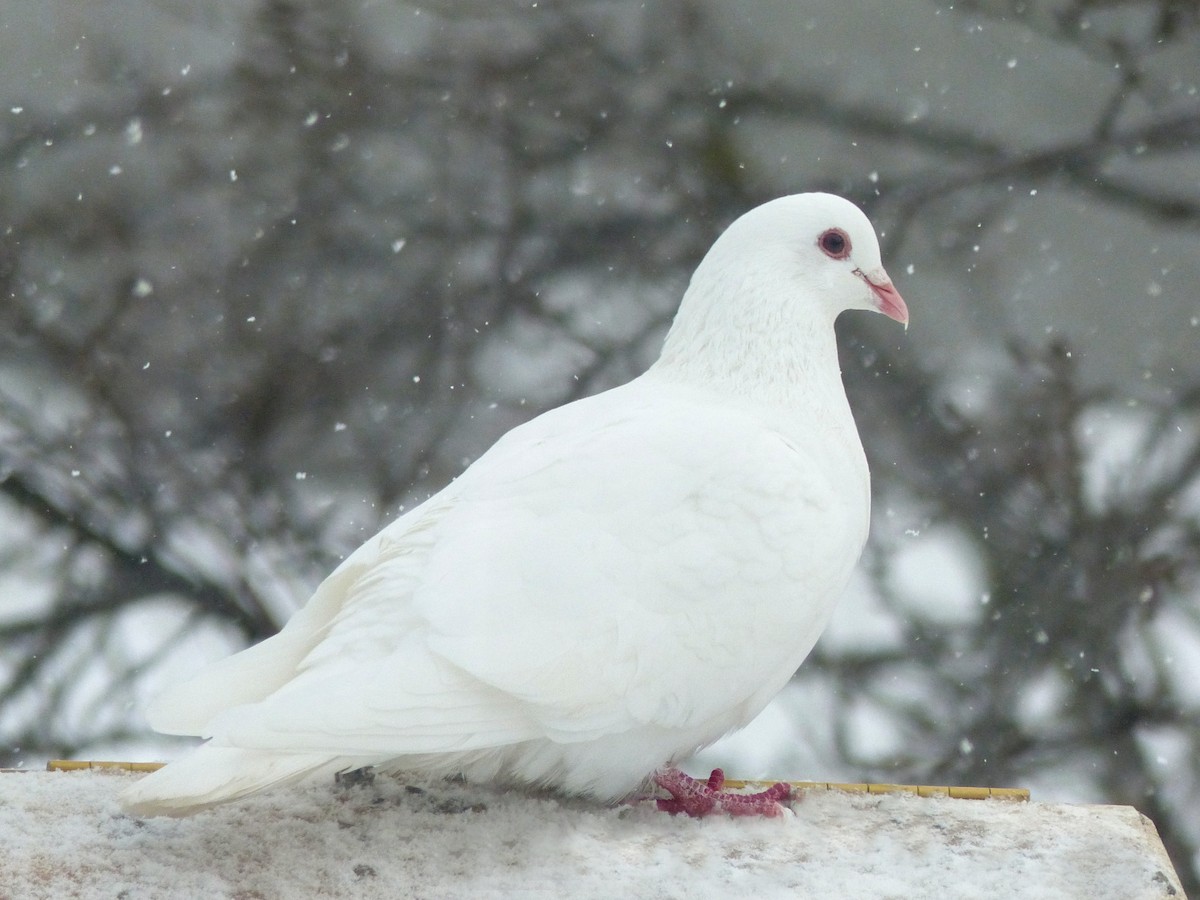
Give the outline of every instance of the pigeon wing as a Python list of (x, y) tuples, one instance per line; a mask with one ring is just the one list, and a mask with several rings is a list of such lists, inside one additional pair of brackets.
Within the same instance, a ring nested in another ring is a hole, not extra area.
[(862, 517), (849, 508), (862, 492), (841, 496), (822, 463), (742, 409), (690, 402), (667, 391), (641, 392), (625, 388), (562, 408), (510, 433), (444, 492), (387, 528), (330, 578), (340, 597), (322, 600), (333, 612), (287, 682), (259, 702), (226, 711), (208, 729), (224, 744), (346, 754), (422, 754), (473, 750), (542, 737), (576, 742), (645, 725), (685, 729), (723, 716), (777, 690), (814, 643), (861, 547), (862, 535), (845, 533)]

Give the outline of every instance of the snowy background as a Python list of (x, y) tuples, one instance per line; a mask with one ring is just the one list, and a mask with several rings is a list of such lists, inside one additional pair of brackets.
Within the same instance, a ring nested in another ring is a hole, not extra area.
[(446, 482), (506, 429), (548, 407), (627, 379), (652, 360), (691, 268), (723, 225), (760, 200), (801, 189), (833, 189), (864, 205), (883, 234), (884, 257), (914, 315), (907, 334), (860, 316), (840, 323), (845, 376), (875, 477), (875, 527), (861, 573), (812, 659), (759, 722), (706, 754), (740, 776), (1031, 786), (1039, 799), (1131, 804), (1153, 817), (1191, 893), (1200, 888), (1200, 365), (1200, 9), (1186, 0), (996, 0), (868, 2), (471, 2), (125, 0), (99, 5), (12, 0), (0, 20), (0, 759), (35, 767), (51, 756), (162, 758), (180, 747), (147, 735), (138, 710), (160, 686), (277, 629), (335, 562), (381, 524)]

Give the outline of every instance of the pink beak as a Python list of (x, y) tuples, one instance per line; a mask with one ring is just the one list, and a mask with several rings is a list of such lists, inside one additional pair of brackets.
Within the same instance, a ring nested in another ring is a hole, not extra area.
[(905, 302), (886, 274), (881, 268), (868, 275), (860, 270), (856, 272), (867, 284), (875, 295), (877, 308), (883, 314), (907, 327), (909, 320), (909, 313)]

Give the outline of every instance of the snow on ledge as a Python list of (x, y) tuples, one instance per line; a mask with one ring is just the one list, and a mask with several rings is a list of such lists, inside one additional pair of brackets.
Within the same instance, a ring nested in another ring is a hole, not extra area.
[(437, 897), (708, 898), (937, 898), (1184, 898), (1183, 893), (1151, 823), (1130, 807), (1061, 805), (825, 792), (807, 794), (788, 820), (683, 819), (660, 814), (649, 804), (609, 809), (580, 802), (439, 782), (403, 783), (385, 776), (357, 785), (316, 784), (282, 789), (183, 819), (138, 819), (121, 813), (115, 795), (133, 774), (88, 771), (0, 774), (0, 896), (18, 898), (303, 897), (358, 898)]

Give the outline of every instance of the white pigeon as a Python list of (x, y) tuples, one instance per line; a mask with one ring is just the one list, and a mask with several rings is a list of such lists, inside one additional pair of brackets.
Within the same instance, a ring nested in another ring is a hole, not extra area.
[(870, 475), (840, 377), (833, 321), (846, 308), (875, 310), (907, 325), (908, 310), (881, 264), (877, 238), (865, 214), (841, 197), (813, 192), (773, 200), (738, 218), (717, 240), (694, 273), (657, 363), (629, 384), (556, 408), (509, 432), (445, 489), (391, 523), (346, 559), (277, 635), (206, 669), (158, 698), (146, 713), (155, 730), (208, 737), (206, 744), (127, 788), (121, 801), (136, 814), (184, 814), (289, 781), (366, 767), (541, 786), (615, 802), (655, 781), (674, 796), (659, 803), (671, 812), (773, 813), (785, 791), (773, 789), (747, 804), (722, 790), (719, 771), (705, 783), (680, 773), (674, 764), (754, 718), (789, 680), (818, 639), (860, 555), (868, 532)]

